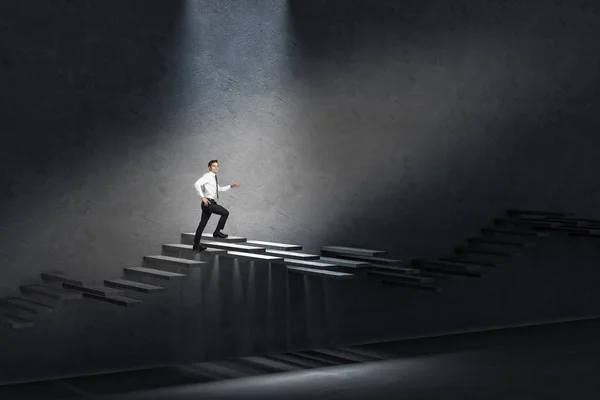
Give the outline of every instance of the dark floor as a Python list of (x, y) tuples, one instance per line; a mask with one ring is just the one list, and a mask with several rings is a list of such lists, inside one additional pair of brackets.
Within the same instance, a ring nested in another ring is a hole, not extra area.
[(148, 399), (208, 399), (219, 398), (262, 399), (300, 398), (339, 399), (390, 398), (415, 399), (595, 399), (600, 398), (600, 319), (404, 341), (381, 343), (333, 349), (323, 349), (215, 362), (117, 373), (0, 387), (0, 399), (69, 399), (73, 398)]

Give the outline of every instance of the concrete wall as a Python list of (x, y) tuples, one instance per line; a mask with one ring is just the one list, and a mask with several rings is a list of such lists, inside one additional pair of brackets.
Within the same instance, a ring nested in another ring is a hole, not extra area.
[[(562, 209), (597, 218), (600, 193), (595, 182), (598, 159), (600, 43), (599, 2), (434, 1), (405, 2), (305, 1), (256, 1), (222, 3), (218, 1), (42, 2), (15, 2), (0, 5), (0, 87), (0, 132), (2, 136), (0, 182), (0, 294), (15, 293), (19, 284), (37, 280), (41, 271), (58, 268), (90, 280), (120, 276), (123, 267), (139, 264), (142, 256), (159, 252), (161, 243), (176, 242), (181, 231), (193, 231), (199, 217), (199, 200), (191, 186), (212, 158), (220, 159), (220, 183), (240, 182), (242, 187), (224, 194), (222, 203), (232, 211), (226, 232), (260, 239), (299, 243), (310, 252), (327, 243), (383, 248), (400, 258), (441, 255), (508, 207)], [(428, 313), (441, 302), (423, 303), (419, 296), (364, 287), (358, 301), (356, 289), (332, 289), (337, 319), (315, 317), (312, 329), (301, 323), (291, 333), (295, 347), (321, 342), (353, 340), (492, 325), (549, 317), (535, 312), (545, 303), (534, 303), (522, 319), (485, 309), (469, 322), (444, 308), (439, 315), (456, 317), (450, 325), (439, 324)], [(562, 281), (550, 279), (556, 300), (553, 317), (572, 317), (596, 310), (580, 308), (582, 291), (563, 291)], [(522, 299), (506, 299), (507, 286), (494, 286), (487, 295), (504, 309), (520, 309)], [(479, 288), (462, 301), (450, 296), (443, 301), (452, 311), (479, 300)], [(389, 323), (391, 316), (409, 304), (415, 313), (411, 323)], [(326, 292), (310, 286), (316, 310)], [(63, 336), (75, 335), (65, 322)], [(318, 327), (327, 322), (332, 330), (329, 334)], [(560, 270), (547, 270), (547, 275), (561, 276)]]

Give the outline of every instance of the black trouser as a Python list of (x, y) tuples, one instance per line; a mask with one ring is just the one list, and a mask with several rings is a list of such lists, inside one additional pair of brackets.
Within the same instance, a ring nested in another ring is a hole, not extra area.
[(200, 243), (203, 231), (210, 217), (213, 213), (221, 216), (216, 227), (215, 232), (221, 231), (224, 227), (229, 215), (229, 211), (223, 207), (217, 204), (215, 200), (208, 199), (209, 203), (206, 207), (203, 202), (201, 207), (202, 211), (202, 216), (195, 235), (194, 242), (194, 246), (198, 246)]

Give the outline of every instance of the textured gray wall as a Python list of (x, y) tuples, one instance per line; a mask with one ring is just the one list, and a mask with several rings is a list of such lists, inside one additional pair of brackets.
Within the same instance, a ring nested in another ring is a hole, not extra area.
[[(244, 186), (223, 196), (223, 202), (231, 211), (227, 232), (259, 239), (300, 243), (310, 252), (325, 244), (343, 244), (386, 249), (401, 258), (441, 255), (508, 206), (562, 209), (597, 217), (600, 194), (596, 179), (599, 118), (600, 18), (598, 1), (553, 2), (483, 1), (311, 1), (112, 1), (3, 2), (0, 6), (0, 81), (1, 183), (0, 202), (0, 294), (14, 293), (19, 284), (38, 279), (41, 270), (61, 268), (76, 276), (93, 279), (119, 276), (123, 267), (140, 264), (141, 256), (158, 252), (162, 243), (177, 242), (179, 232), (193, 230), (199, 219), (199, 200), (191, 185), (212, 157), (221, 160), (220, 182), (239, 181)], [(377, 306), (416, 301), (406, 295), (364, 293), (370, 300), (355, 307), (352, 292), (329, 293), (340, 302), (338, 325), (357, 334), (344, 340), (436, 330), (414, 320), (409, 330), (401, 324), (384, 324), (390, 315), (376, 313)], [(578, 315), (576, 291), (563, 296), (564, 307), (556, 306), (556, 316)], [(294, 330), (298, 347), (307, 343), (306, 325)], [(371, 315), (370, 330), (362, 330), (359, 316)], [(487, 315), (489, 324), (507, 322), (503, 315)], [(332, 337), (313, 327), (326, 342)]]

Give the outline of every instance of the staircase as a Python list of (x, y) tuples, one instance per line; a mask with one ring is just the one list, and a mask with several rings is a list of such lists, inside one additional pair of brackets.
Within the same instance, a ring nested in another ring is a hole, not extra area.
[(344, 280), (360, 278), (399, 288), (438, 291), (447, 283), (457, 278), (482, 278), (531, 247), (537, 246), (543, 238), (552, 235), (565, 235), (581, 237), (600, 237), (600, 220), (580, 218), (573, 218), (572, 214), (523, 210), (508, 210), (506, 218), (496, 218), (490, 226), (482, 228), (477, 236), (469, 237), (464, 245), (455, 247), (453, 253), (434, 259), (413, 259), (407, 267), (402, 260), (386, 258), (386, 251), (342, 246), (322, 246), (320, 254), (304, 253), (300, 245), (251, 240), (241, 237), (213, 238), (211, 234), (203, 234), (202, 243), (209, 248), (199, 254), (192, 250), (194, 233), (181, 233), (181, 244), (163, 244), (161, 254), (144, 256), (142, 266), (124, 268), (122, 277), (104, 280), (101, 284), (86, 282), (67, 276), (60, 271), (49, 271), (41, 274), (39, 283), (20, 286), (21, 295), (0, 299), (0, 326), (11, 329), (33, 327), (36, 319), (53, 313), (63, 302), (84, 299), (103, 302), (114, 306), (131, 307), (141, 305), (144, 295), (168, 291), (167, 281), (185, 280), (192, 269), (212, 267), (215, 256), (262, 262), (285, 268), (289, 274), (314, 276), (326, 279)]

